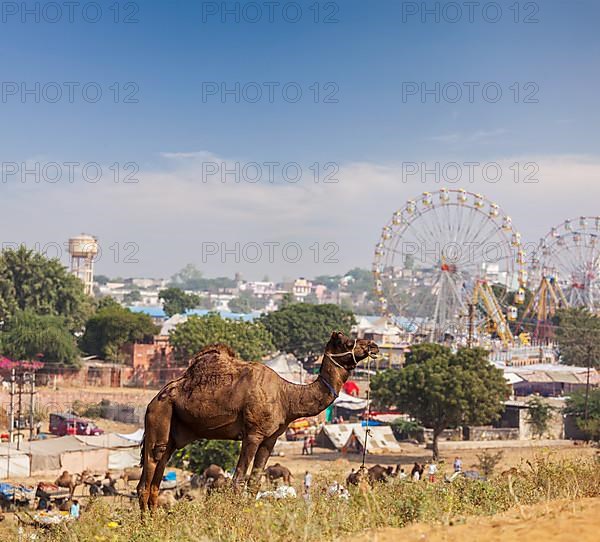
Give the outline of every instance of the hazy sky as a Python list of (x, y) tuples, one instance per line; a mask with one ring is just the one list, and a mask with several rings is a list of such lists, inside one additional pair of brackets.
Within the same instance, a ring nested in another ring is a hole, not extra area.
[[(102, 250), (96, 272), (126, 276), (169, 276), (191, 261), (209, 276), (241, 274), (250, 279), (335, 274), (356, 266), (369, 267), (382, 226), (408, 198), (446, 186), (483, 193), (511, 215), (524, 240), (535, 240), (565, 218), (600, 214), (600, 119), (598, 99), (600, 84), (600, 5), (597, 1), (459, 2), (340, 1), (336, 2), (121, 2), (118, 11), (113, 0), (95, 3), (34, 2), (2, 3), (0, 68), (2, 75), (0, 150), (3, 174), (0, 224), (4, 243), (38, 244), (53, 255), (69, 236), (84, 231), (98, 236)], [(422, 176), (422, 164), (433, 171), (437, 162), (441, 173)], [(497, 166), (485, 169), (488, 163), (498, 163), (503, 176), (493, 181)], [(451, 162), (461, 164), (461, 173), (445, 165)]]

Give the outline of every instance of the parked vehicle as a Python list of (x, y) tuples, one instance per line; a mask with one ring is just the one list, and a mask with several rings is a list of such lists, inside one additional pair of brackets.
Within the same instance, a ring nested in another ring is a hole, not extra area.
[(73, 435), (98, 435), (103, 434), (103, 430), (97, 427), (93, 421), (70, 414), (54, 414), (50, 414), (49, 427), (51, 433), (58, 436)]

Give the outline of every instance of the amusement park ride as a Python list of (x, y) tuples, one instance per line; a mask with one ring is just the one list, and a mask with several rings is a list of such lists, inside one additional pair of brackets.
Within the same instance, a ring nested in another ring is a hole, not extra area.
[[(507, 348), (518, 345), (528, 345), (532, 336), (539, 343), (553, 341), (552, 319), (559, 308), (583, 305), (593, 311), (600, 309), (600, 245), (597, 241), (600, 234), (600, 217), (581, 217), (576, 220), (568, 220), (555, 227), (542, 239), (529, 260), (529, 270), (525, 269), (525, 256), (520, 235), (513, 226), (511, 219), (500, 207), (483, 196), (460, 189), (444, 189), (434, 192), (425, 192), (396, 211), (384, 228), (375, 249), (373, 268), (376, 292), (382, 313), (404, 329), (410, 339), (465, 345), (497, 346)], [(528, 276), (536, 287), (525, 305)], [(518, 305), (524, 306), (520, 318)]]

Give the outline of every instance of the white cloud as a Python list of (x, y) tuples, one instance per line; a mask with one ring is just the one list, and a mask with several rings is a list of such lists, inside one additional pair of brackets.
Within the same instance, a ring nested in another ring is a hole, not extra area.
[[(484, 179), (484, 163), (476, 169), (471, 183), (464, 165), (461, 182), (442, 183), (440, 177), (413, 175), (403, 180), (402, 162), (387, 164), (357, 162), (340, 165), (336, 184), (314, 183), (309, 166), (304, 167), (305, 180), (293, 184), (278, 179), (276, 183), (222, 182), (217, 175), (203, 182), (202, 162), (207, 160), (232, 166), (236, 161), (202, 153), (164, 153), (165, 158), (174, 158), (167, 169), (141, 170), (137, 175), (140, 183), (125, 185), (106, 178), (94, 185), (78, 179), (75, 183), (6, 184), (7, 200), (14, 203), (5, 206), (0, 222), (6, 241), (45, 242), (64, 242), (69, 236), (83, 231), (97, 235), (104, 249), (104, 256), (97, 266), (98, 271), (115, 275), (170, 275), (186, 263), (195, 262), (209, 275), (231, 274), (238, 270), (248, 277), (308, 276), (345, 271), (355, 265), (370, 266), (374, 244), (390, 215), (408, 199), (447, 186), (481, 193), (497, 203), (510, 215), (525, 239), (536, 240), (554, 225), (569, 217), (600, 214), (596, 203), (600, 198), (600, 157), (576, 155), (504, 157), (495, 161), (504, 175), (496, 182)], [(304, 254), (298, 263), (285, 262), (279, 253), (271, 264), (266, 253), (258, 263), (238, 262), (230, 255), (224, 264), (217, 255), (202, 263), (202, 242), (226, 243), (230, 249), (237, 243), (299, 243)], [(123, 246), (127, 241), (139, 244), (138, 264), (123, 262)], [(323, 247), (328, 242), (337, 243), (339, 263), (324, 263)], [(523, 183), (526, 173), (532, 173), (537, 183)], [(316, 255), (315, 242), (319, 248), (318, 262), (314, 262)], [(434, 162), (425, 162), (428, 169), (435, 168)], [(517, 169), (520, 174), (519, 182), (514, 182)]]

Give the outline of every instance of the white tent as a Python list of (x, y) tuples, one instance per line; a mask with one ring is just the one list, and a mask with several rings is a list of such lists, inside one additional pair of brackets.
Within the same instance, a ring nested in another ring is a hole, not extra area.
[(346, 409), (353, 410), (363, 410), (367, 408), (368, 402), (367, 400), (352, 396), (341, 391), (340, 390), (339, 396), (335, 400), (333, 404), (334, 406)]
[(353, 429), (360, 428), (360, 423), (347, 423), (345, 424), (327, 424), (322, 426), (315, 438), (315, 442), (317, 446), (332, 449), (342, 450), (352, 433)]
[(131, 467), (138, 466), (140, 462), (140, 443), (144, 431), (140, 429), (134, 433), (127, 435), (123, 435), (115, 433), (107, 433), (102, 435), (92, 436), (77, 436), (76, 438), (92, 447), (103, 448), (108, 450), (108, 470), (120, 470)]
[(400, 445), (394, 436), (390, 426), (368, 426), (369, 434), (366, 438), (366, 427), (361, 426), (353, 429), (352, 433), (343, 447), (350, 452), (362, 452), (365, 445), (365, 437), (367, 440), (367, 453), (377, 454), (386, 453), (401, 453)]
[(2, 444), (0, 447), (0, 479), (15, 478), (22, 478), (30, 476), (30, 458), (26, 453), (16, 450), (16, 445), (12, 444), (10, 447), (6, 444)]
[(133, 441), (139, 444), (142, 442), (144, 434), (144, 430), (145, 429), (141, 428), (132, 433), (126, 434), (122, 434), (118, 433), (117, 435), (122, 438), (128, 440)]
[(280, 376), (286, 380), (293, 383), (305, 384), (315, 379), (304, 369), (304, 368), (299, 360), (292, 354), (284, 354), (282, 353), (263, 363), (268, 367), (275, 371)]

